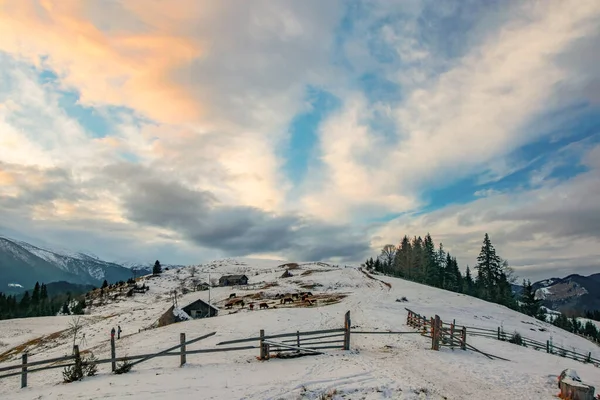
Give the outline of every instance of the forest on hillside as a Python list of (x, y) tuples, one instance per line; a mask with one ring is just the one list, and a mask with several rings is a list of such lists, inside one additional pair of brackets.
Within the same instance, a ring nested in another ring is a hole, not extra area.
[[(368, 259), (362, 266), (385, 275), (397, 277), (455, 292), (462, 293), (505, 306), (541, 320), (547, 321), (545, 309), (541, 304), (541, 300), (535, 298), (535, 292), (530, 281), (523, 281), (523, 291), (518, 297), (514, 294), (511, 286), (517, 279), (507, 260), (499, 256), (488, 234), (486, 232), (474, 270), (474, 275), (468, 265), (463, 275), (456, 258), (446, 251), (441, 243), (437, 247), (429, 233), (424, 238), (418, 237), (409, 238), (406, 234), (397, 246), (386, 244), (378, 257)], [(556, 326), (574, 333), (581, 334), (600, 343), (600, 332), (592, 322), (588, 321), (584, 324), (578, 321), (576, 317), (568, 318), (562, 314), (550, 322)], [(592, 320), (600, 316), (600, 311), (589, 311), (586, 316)]]

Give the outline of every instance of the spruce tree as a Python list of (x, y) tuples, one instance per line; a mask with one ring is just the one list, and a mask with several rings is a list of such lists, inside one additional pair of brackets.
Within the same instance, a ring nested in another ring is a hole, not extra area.
[(541, 300), (535, 298), (535, 290), (534, 290), (530, 280), (523, 280), (523, 289), (520, 300), (522, 304), (521, 307), (522, 312), (530, 316), (536, 317), (540, 315)]
[(473, 280), (469, 266), (467, 266), (464, 279), (463, 282), (463, 293), (472, 296), (475, 294), (475, 284)]
[(159, 260), (156, 260), (154, 265), (153, 268), (153, 273), (154, 275), (161, 274), (162, 272), (162, 268), (160, 263)]
[(40, 286), (39, 282), (36, 282), (34, 289), (32, 293), (31, 302), (32, 306), (37, 308), (40, 302)]
[(477, 259), (478, 263), (475, 267), (478, 271), (477, 280), (477, 287), (479, 296), (485, 300), (494, 301), (499, 298), (498, 284), (500, 280), (502, 261), (500, 257), (496, 254), (496, 250), (492, 244), (488, 234), (486, 232), (479, 255)]

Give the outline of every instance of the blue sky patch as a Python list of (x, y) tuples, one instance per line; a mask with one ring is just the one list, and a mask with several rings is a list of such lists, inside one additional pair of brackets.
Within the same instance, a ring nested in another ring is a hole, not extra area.
[(320, 124), (328, 114), (340, 108), (341, 104), (340, 100), (330, 93), (315, 87), (307, 87), (306, 101), (311, 105), (311, 110), (295, 117), (291, 123), (290, 128), (290, 140), (285, 152), (285, 157), (286, 161), (284, 169), (291, 181), (297, 184), (302, 181), (311, 161), (314, 157), (314, 150), (318, 143), (318, 131)]

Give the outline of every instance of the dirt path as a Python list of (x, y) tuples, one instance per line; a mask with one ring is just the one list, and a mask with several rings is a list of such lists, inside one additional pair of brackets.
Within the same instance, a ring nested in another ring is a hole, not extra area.
[(365, 271), (361, 268), (359, 268), (360, 273), (361, 272), (370, 279), (377, 281), (386, 286), (388, 290), (390, 290), (392, 286), (390, 283), (386, 282), (383, 281), (374, 277), (370, 274)]

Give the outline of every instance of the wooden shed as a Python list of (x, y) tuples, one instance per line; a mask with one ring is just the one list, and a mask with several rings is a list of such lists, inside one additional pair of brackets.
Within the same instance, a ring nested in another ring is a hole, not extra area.
[(182, 308), (182, 310), (186, 312), (190, 317), (196, 319), (200, 318), (213, 317), (217, 315), (219, 310), (215, 307), (200, 299), (198, 299), (192, 303)]
[(222, 286), (247, 285), (248, 283), (248, 277), (245, 275), (223, 275), (219, 280), (219, 285)]

